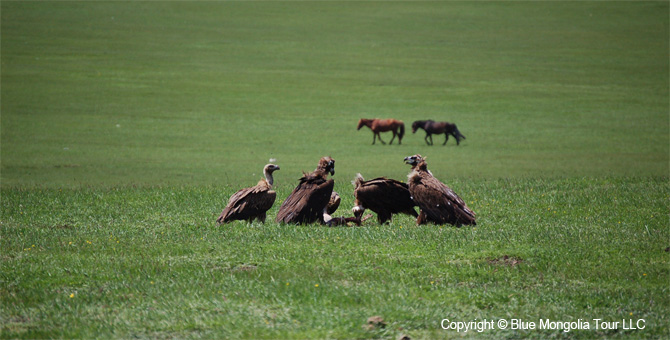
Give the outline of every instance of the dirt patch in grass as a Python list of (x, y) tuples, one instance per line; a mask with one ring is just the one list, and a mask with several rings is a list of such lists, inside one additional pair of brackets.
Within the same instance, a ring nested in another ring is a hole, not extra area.
[(256, 270), (258, 266), (254, 264), (240, 264), (242, 265), (235, 266), (232, 270), (236, 272), (248, 272)]
[(488, 263), (494, 265), (501, 265), (513, 267), (518, 265), (522, 263), (524, 260), (520, 258), (516, 257), (511, 257), (507, 255), (498, 258), (492, 259), (487, 260)]
[(367, 330), (372, 330), (380, 328), (384, 328), (386, 327), (386, 323), (381, 316), (372, 316), (367, 319), (367, 323), (362, 327)]

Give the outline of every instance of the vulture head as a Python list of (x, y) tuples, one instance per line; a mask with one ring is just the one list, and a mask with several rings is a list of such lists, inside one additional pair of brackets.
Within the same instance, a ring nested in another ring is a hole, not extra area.
[(409, 156), (404, 158), (405, 163), (410, 165), (414, 168), (415, 167), (420, 163), (424, 161), (424, 159), (421, 155), (417, 154), (418, 155)]
[(278, 170), (280, 170), (280, 168), (278, 165), (272, 164), (266, 164), (264, 168), (264, 173), (271, 174), (275, 171)]
[(356, 200), (354, 203), (355, 206), (352, 209), (352, 211), (354, 215), (357, 219), (360, 219), (365, 211), (365, 208)]
[(279, 170), (280, 170), (280, 166), (273, 164), (268, 164), (264, 167), (263, 171), (265, 178), (268, 183), (268, 184), (273, 185), (273, 177), (272, 175), (274, 171)]
[(316, 170), (322, 170), (327, 173), (331, 173), (331, 177), (335, 172), (334, 170), (335, 162), (332, 158), (327, 156), (320, 159), (319, 163)]

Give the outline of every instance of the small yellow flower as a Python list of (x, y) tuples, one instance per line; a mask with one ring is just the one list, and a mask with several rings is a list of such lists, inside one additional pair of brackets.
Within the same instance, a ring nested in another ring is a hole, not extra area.
[(319, 284), (315, 284), (315, 287), (318, 288), (319, 286)]
[(69, 297), (72, 298), (74, 298), (74, 293), (71, 293)]
[(647, 274), (645, 273), (643, 273), (643, 276), (647, 276)]
[(431, 281), (430, 284), (433, 285), (434, 283), (434, 281)]
[(631, 312), (628, 314), (631, 316), (634, 314)]
[(154, 281), (149, 282), (153, 285), (154, 283)]
[(287, 282), (286, 285), (287, 286), (289, 286), (291, 284)]

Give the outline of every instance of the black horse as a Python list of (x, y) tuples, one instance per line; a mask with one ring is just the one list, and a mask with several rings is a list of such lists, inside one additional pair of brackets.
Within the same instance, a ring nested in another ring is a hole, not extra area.
[[(445, 134), (445, 140), (443, 145), (446, 145), (450, 134), (456, 139), (458, 146), (461, 139), (466, 139), (466, 137), (460, 133), (456, 125), (448, 122), (436, 122), (432, 120), (424, 120), (422, 121), (414, 121), (412, 125), (412, 133), (416, 133), (417, 129), (420, 128), (424, 129), (426, 133), (425, 140), (428, 145), (433, 145), (432, 134)], [(430, 142), (428, 141), (430, 138)]]

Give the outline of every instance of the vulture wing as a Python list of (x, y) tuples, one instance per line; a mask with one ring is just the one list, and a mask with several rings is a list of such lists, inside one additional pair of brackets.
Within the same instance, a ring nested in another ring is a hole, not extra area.
[(407, 184), (396, 180), (381, 177), (362, 182), (355, 190), (354, 194), (356, 198), (362, 206), (371, 210), (378, 214), (379, 222), (383, 223), (390, 219), (392, 214), (403, 213), (416, 217), (417, 214), (413, 207), (416, 205), (412, 199)]
[(434, 177), (425, 172), (421, 173), (421, 181), (412, 185), (410, 191), (415, 201), (428, 219), (436, 223), (447, 223), (457, 225), (475, 225), (475, 214), (470, 210), (462, 199), (450, 188), (442, 183)]
[(317, 221), (323, 222), (323, 214), (324, 210), (328, 204), (334, 187), (334, 181), (325, 179), (321, 176), (306, 175), (302, 177), (299, 184), (287, 198), (280, 207), (276, 220), (277, 222), (292, 223), (313, 223)]
[(253, 187), (240, 190), (231, 196), (227, 205), (220, 216), (217, 220), (218, 224), (230, 222), (233, 220), (245, 220), (263, 216), (272, 206), (276, 198), (276, 192), (265, 186), (258, 185)]

